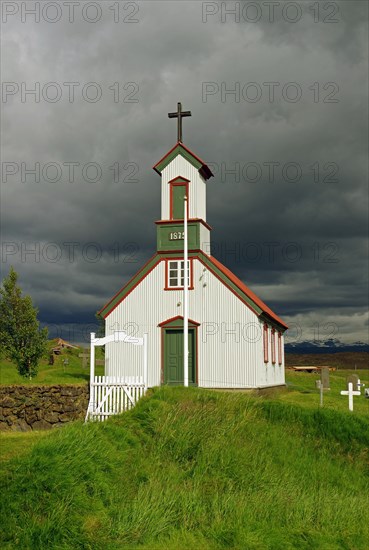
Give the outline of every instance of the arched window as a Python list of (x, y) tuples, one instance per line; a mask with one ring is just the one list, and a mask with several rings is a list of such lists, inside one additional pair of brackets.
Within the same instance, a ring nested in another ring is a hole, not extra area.
[(276, 358), (275, 339), (275, 330), (276, 329), (272, 328), (271, 333), (271, 350), (272, 364), (275, 364), (276, 362)]
[(263, 339), (264, 357), (264, 362), (268, 364), (268, 327), (267, 323), (264, 324), (263, 335)]
[(278, 364), (281, 365), (282, 363), (282, 336), (281, 332), (278, 332)]

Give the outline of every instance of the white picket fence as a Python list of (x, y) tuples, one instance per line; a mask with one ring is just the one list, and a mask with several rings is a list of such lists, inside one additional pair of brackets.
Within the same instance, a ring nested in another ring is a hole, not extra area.
[(89, 404), (86, 416), (86, 421), (91, 420), (103, 421), (113, 415), (119, 414), (132, 408), (136, 403), (146, 392), (146, 386), (142, 376), (134, 377), (133, 376), (121, 378), (116, 377), (96, 376), (90, 384), (90, 397)]
[[(104, 421), (110, 416), (119, 414), (133, 407), (136, 403), (145, 393), (147, 388), (148, 372), (148, 361), (147, 336), (146, 332), (142, 337), (133, 337), (122, 331), (114, 331), (114, 333), (102, 338), (96, 338), (95, 333), (90, 334), (91, 339), (90, 350), (90, 396), (88, 408), (85, 421), (93, 420)], [(129, 376), (121, 377), (95, 376), (95, 347), (113, 343), (114, 342), (143, 347), (143, 376)]]

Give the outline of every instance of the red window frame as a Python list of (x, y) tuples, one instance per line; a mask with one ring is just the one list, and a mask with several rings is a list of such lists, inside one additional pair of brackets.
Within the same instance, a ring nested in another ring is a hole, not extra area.
[(264, 358), (264, 362), (267, 363), (268, 363), (269, 358), (268, 349), (268, 327), (267, 323), (265, 323), (263, 329), (263, 340)]
[[(169, 262), (175, 261), (176, 262), (180, 261), (184, 262), (183, 257), (178, 257), (170, 258), (166, 259), (165, 264), (165, 285), (164, 290), (171, 291), (179, 290), (183, 290), (184, 288), (183, 286), (173, 287), (169, 286)], [(193, 281), (193, 258), (188, 258), (189, 264), (189, 285), (188, 289), (191, 290), (195, 289), (194, 288)]]
[(276, 358), (275, 339), (275, 330), (276, 329), (272, 328), (271, 333), (271, 350), (272, 364), (275, 364), (276, 362)]
[(282, 365), (282, 336), (281, 332), (278, 332), (278, 364), (281, 365)]

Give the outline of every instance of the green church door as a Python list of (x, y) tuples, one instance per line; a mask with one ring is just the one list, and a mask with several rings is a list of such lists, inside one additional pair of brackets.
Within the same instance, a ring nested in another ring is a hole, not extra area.
[[(184, 370), (183, 345), (183, 329), (166, 329), (164, 336), (164, 384), (173, 385), (184, 385), (184, 378), (183, 374)], [(196, 340), (195, 329), (189, 329), (188, 337), (189, 359), (188, 363), (189, 365), (189, 385), (192, 385), (196, 383)]]

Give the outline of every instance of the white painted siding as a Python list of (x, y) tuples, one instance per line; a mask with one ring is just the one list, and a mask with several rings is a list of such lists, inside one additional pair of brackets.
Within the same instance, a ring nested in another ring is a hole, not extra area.
[(168, 182), (177, 177), (181, 176), (189, 180), (189, 218), (201, 218), (206, 222), (206, 183), (195, 167), (180, 155), (171, 161), (162, 172), (161, 184), (162, 188), (161, 201), (162, 208), (161, 213), (161, 220), (170, 220), (170, 188)]
[(202, 224), (200, 222), (200, 249), (205, 252), (205, 253), (210, 255), (211, 253), (210, 240), (210, 230)]
[[(258, 386), (260, 387), (264, 387), (276, 385), (285, 383), (284, 368), (284, 337), (282, 333), (282, 363), (283, 364), (279, 365), (278, 360), (278, 333), (276, 330), (275, 337), (275, 344), (276, 356), (275, 354), (276, 361), (274, 365), (272, 362), (271, 333), (272, 326), (268, 324), (268, 362), (264, 364), (264, 351), (262, 348), (262, 358), (264, 369), (259, 369)], [(264, 322), (260, 323), (260, 331), (262, 332), (264, 324)]]
[[(276, 365), (271, 365), (271, 351), (269, 350), (269, 363), (265, 366), (263, 351), (262, 324), (256, 315), (220, 281), (198, 260), (194, 258), (194, 290), (189, 291), (189, 317), (200, 324), (198, 331), (198, 361), (199, 387), (249, 388), (284, 384), (284, 366)], [(148, 332), (148, 349), (149, 365), (148, 386), (160, 385), (161, 361), (161, 330), (158, 324), (178, 315), (183, 315), (183, 291), (164, 291), (165, 281), (165, 261), (163, 260), (147, 276), (106, 319), (106, 335), (111, 334), (114, 330), (123, 329), (129, 332), (136, 332), (139, 337)], [(142, 374), (143, 356), (141, 347), (120, 343), (111, 343), (106, 346), (106, 376), (138, 376)]]

